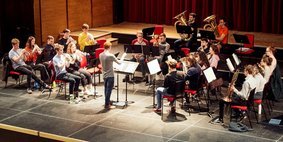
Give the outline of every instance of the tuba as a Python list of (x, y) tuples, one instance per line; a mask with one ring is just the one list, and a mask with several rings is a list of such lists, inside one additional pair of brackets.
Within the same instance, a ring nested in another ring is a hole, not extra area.
[[(185, 17), (186, 10), (181, 13), (175, 16), (173, 19), (177, 19), (177, 20), (174, 24), (175, 27), (177, 27), (177, 25), (187, 26), (187, 21)], [(181, 33), (180, 36), (182, 40), (188, 41), (191, 37), (187, 34), (185, 34)]]
[(227, 102), (231, 102), (232, 101), (231, 98), (233, 92), (231, 91), (231, 87), (235, 85), (235, 83), (237, 80), (239, 73), (239, 69), (237, 69), (233, 75), (233, 76), (228, 88), (227, 96), (226, 96), (222, 99)]
[(217, 31), (216, 16), (214, 15), (210, 15), (212, 16), (209, 16), (202, 21), (208, 23), (204, 25), (203, 28), (203, 29), (207, 30), (214, 31), (215, 36), (219, 36), (218, 29)]

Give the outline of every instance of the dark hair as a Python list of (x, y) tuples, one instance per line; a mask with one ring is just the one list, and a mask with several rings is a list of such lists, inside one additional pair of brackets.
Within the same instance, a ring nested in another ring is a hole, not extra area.
[(196, 13), (191, 13), (188, 15), (193, 16), (194, 19), (196, 17)]
[(69, 33), (71, 31), (69, 29), (65, 29), (64, 28), (63, 33)]
[(206, 38), (201, 38), (201, 41), (204, 41), (208, 42), (208, 39)]
[(217, 53), (218, 55), (219, 51), (217, 45), (213, 44), (209, 47), (212, 48), (212, 49), (216, 55)]
[(199, 64), (205, 65), (207, 67), (211, 66), (210, 65), (210, 64), (205, 52), (201, 51), (198, 52), (198, 53), (200, 60), (201, 63)]
[(272, 53), (275, 54), (276, 52), (276, 48), (273, 46), (269, 46), (266, 48), (269, 48)]
[(192, 66), (196, 66), (197, 63), (195, 58), (190, 56), (191, 57), (187, 57), (187, 61), (190, 62), (191, 67)]
[(266, 54), (264, 54), (262, 58), (262, 61), (268, 65), (269, 66), (270, 66), (273, 60), (273, 59)]
[(33, 48), (32, 44), (31, 46), (31, 41), (36, 38), (32, 36), (29, 36), (27, 41), (26, 44), (27, 47)]
[(220, 17), (219, 20), (223, 20), (226, 24), (226, 18), (224, 17)]
[(54, 37), (50, 35), (48, 35), (47, 38), (47, 40), (54, 39)]

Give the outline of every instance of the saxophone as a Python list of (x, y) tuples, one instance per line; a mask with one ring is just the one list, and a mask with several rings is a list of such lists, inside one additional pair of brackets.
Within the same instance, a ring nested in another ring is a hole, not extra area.
[(223, 100), (227, 102), (231, 102), (231, 100), (232, 102), (231, 97), (233, 93), (233, 91), (231, 91), (232, 86), (234, 86), (236, 81), (237, 81), (237, 80), (239, 73), (239, 69), (237, 69), (233, 75), (233, 76), (228, 88), (227, 95), (223, 97)]

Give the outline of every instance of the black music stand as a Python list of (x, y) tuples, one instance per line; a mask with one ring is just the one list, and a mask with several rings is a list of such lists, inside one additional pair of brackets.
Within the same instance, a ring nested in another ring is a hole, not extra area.
[(201, 36), (201, 38), (205, 38), (211, 40), (215, 40), (215, 35), (213, 31), (203, 30), (199, 30), (199, 32)]
[(150, 40), (152, 38), (155, 28), (156, 27), (148, 27), (150, 28), (146, 28), (142, 29), (142, 31), (144, 38), (147, 38), (145, 39)]
[(233, 36), (235, 40), (236, 43), (240, 43), (241, 45), (240, 49), (241, 48), (240, 52), (242, 52), (242, 48), (243, 50), (242, 46), (243, 48), (244, 44), (250, 44), (248, 37), (246, 35), (234, 34), (233, 35)]
[(125, 80), (126, 88), (125, 97), (125, 101), (119, 101), (119, 74), (123, 74), (126, 75), (127, 78), (128, 76), (133, 74), (137, 68), (139, 64), (140, 63), (127, 61), (122, 61), (120, 65), (117, 65), (115, 68), (114, 66), (115, 70), (116, 74), (117, 72), (117, 102), (114, 102), (113, 105), (121, 107), (125, 108), (123, 107), (125, 107), (130, 103), (134, 103), (134, 101), (128, 101), (127, 98), (127, 81), (128, 83), (127, 79)]
[[(159, 63), (157, 59), (155, 59), (147, 63), (148, 68), (150, 73), (150, 75), (156, 75), (157, 73), (161, 71), (161, 69)], [(155, 90), (156, 92), (155, 87), (155, 83), (156, 79), (154, 77), (153, 82), (153, 104), (152, 106), (154, 109), (155, 105)], [(154, 47), (152, 48), (157, 48), (155, 47)]]
[(95, 45), (91, 45), (85, 46), (84, 51), (85, 52), (91, 54), (89, 55), (94, 55), (96, 49), (100, 47), (101, 46), (97, 44)]
[(189, 26), (177, 25), (176, 27), (177, 33), (186, 34), (191, 34), (192, 32), (191, 27)]
[(158, 47), (154, 46), (151, 46), (150, 49), (151, 49), (151, 53), (153, 57), (155, 56), (159, 56), (160, 54), (159, 49), (159, 45)]
[(150, 50), (151, 46), (142, 46), (142, 50), (144, 55), (147, 56), (149, 56), (151, 53), (151, 48)]

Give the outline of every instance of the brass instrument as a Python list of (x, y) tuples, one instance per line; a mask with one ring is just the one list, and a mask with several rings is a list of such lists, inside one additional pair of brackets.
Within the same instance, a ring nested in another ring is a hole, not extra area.
[(223, 100), (227, 102), (231, 102), (232, 101), (231, 98), (233, 92), (231, 90), (232, 86), (234, 86), (236, 81), (237, 81), (237, 80), (239, 73), (239, 69), (237, 69), (233, 75), (232, 79), (229, 85), (227, 93), (227, 96), (225, 96), (224, 95)]
[(217, 28), (216, 17), (215, 15), (210, 15), (212, 16), (209, 16), (202, 21), (208, 23), (204, 25), (203, 28), (203, 29), (211, 31), (214, 31), (215, 36), (218, 37), (219, 35)]
[[(187, 25), (187, 21), (185, 17), (186, 10), (181, 13), (175, 16), (173, 19), (177, 19), (177, 20), (174, 24), (175, 28), (177, 25), (189, 26)], [(190, 36), (187, 34), (180, 34), (181, 39), (186, 41), (190, 40), (191, 36)]]

